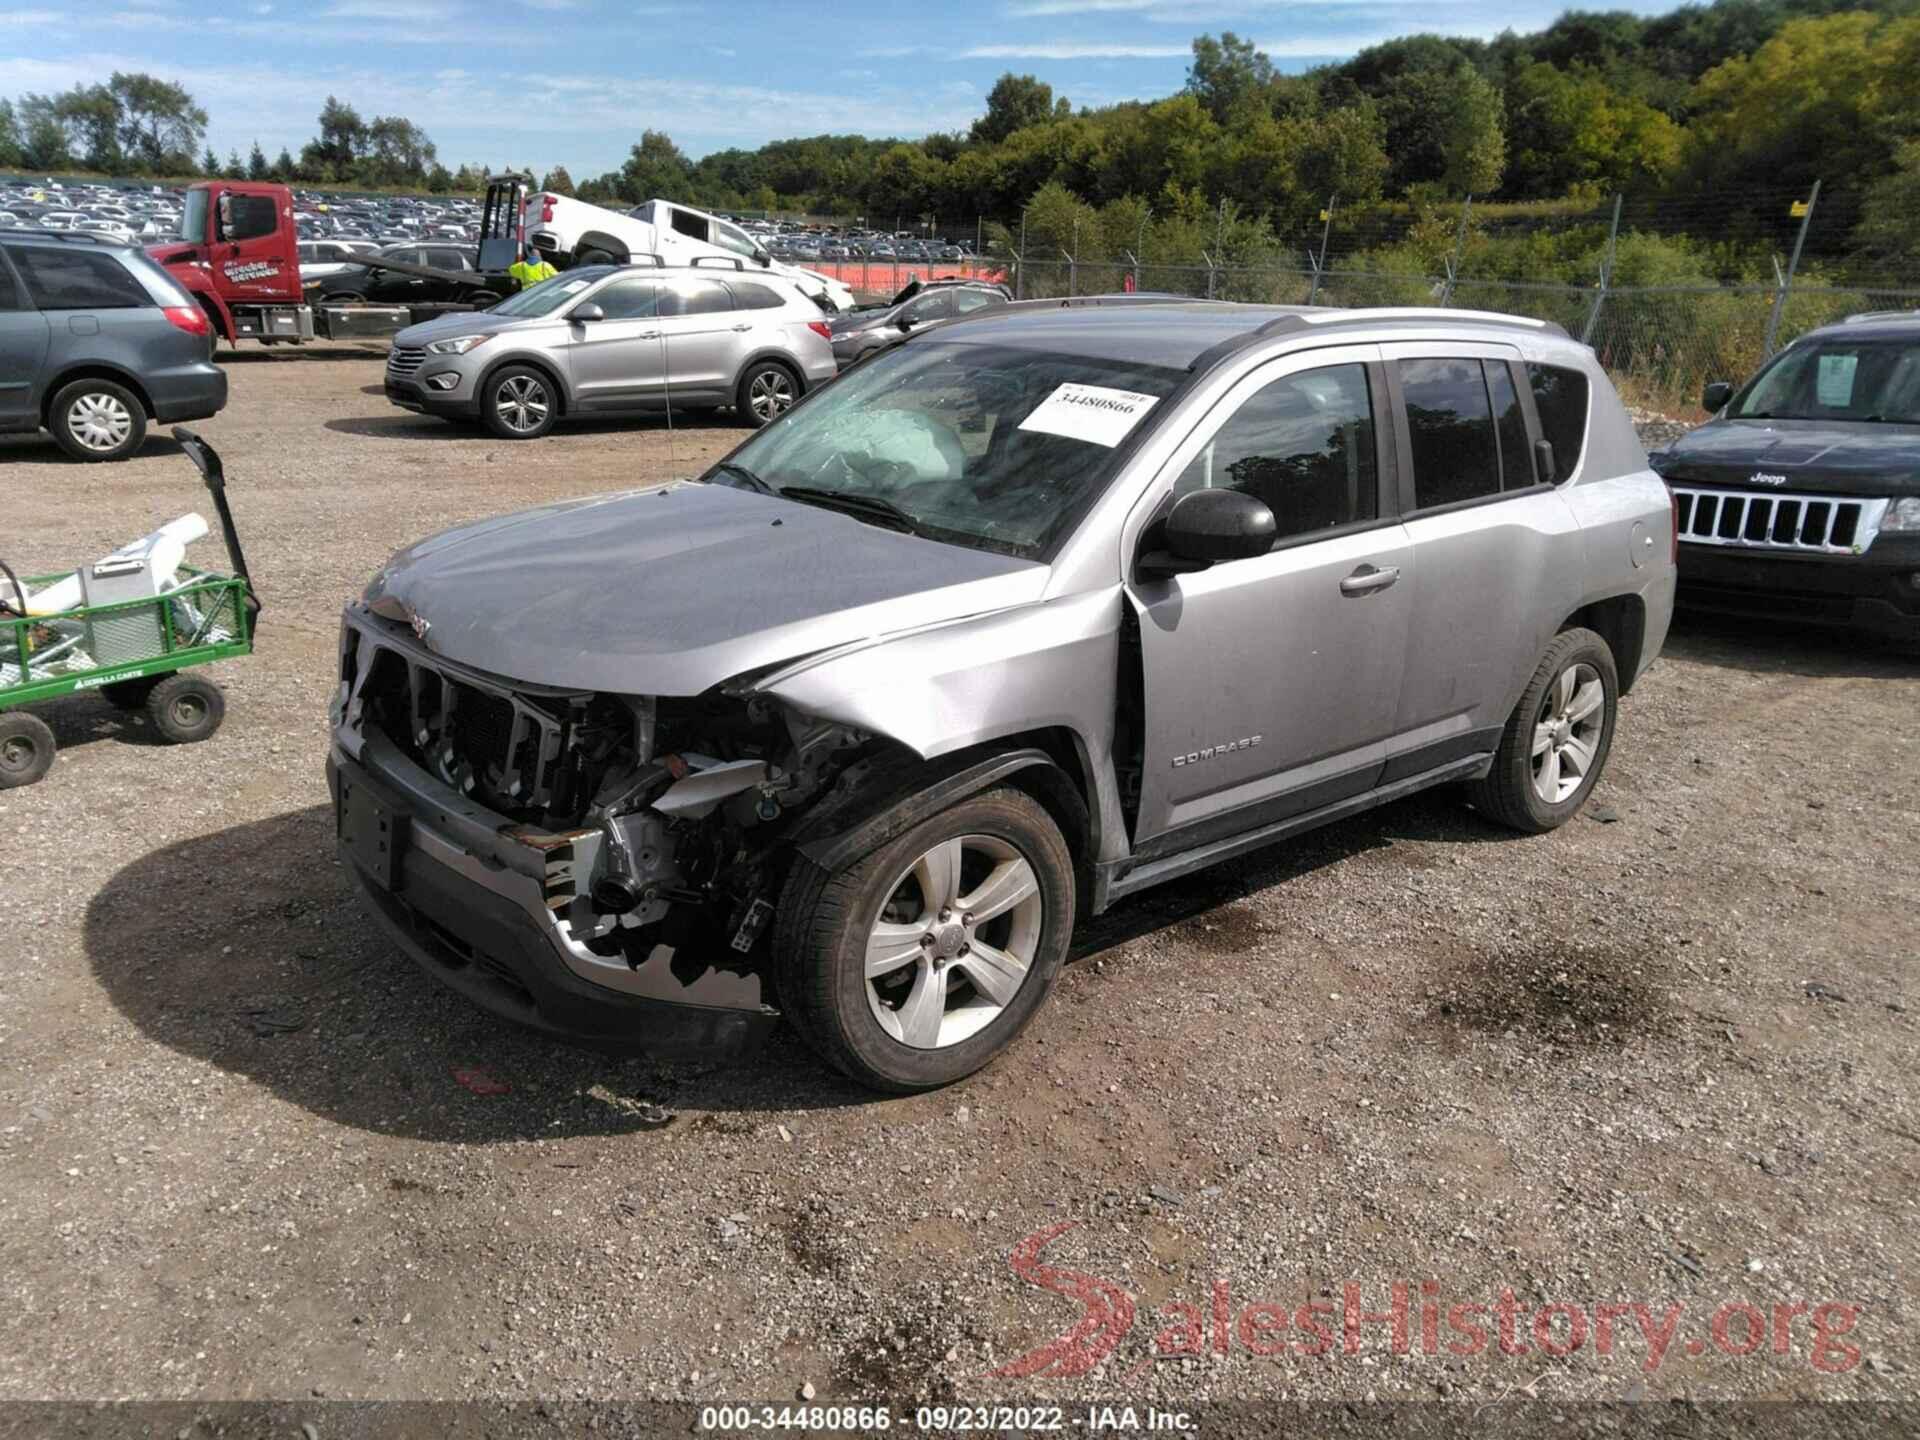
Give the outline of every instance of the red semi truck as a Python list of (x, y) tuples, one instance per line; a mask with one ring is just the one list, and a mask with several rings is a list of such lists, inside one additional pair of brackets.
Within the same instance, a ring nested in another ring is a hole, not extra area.
[[(474, 304), (442, 303), (427, 305), (316, 304), (301, 280), (292, 194), (285, 185), (234, 181), (209, 181), (194, 184), (185, 191), (179, 240), (146, 248), (205, 310), (217, 335), (230, 341), (301, 342), (317, 338), (383, 337), (436, 314), (476, 308)], [(370, 268), (420, 276), (470, 292), (483, 307), (517, 288), (506, 271), (517, 257), (528, 176), (490, 177), (474, 271), (446, 271), (374, 255), (363, 262)]]

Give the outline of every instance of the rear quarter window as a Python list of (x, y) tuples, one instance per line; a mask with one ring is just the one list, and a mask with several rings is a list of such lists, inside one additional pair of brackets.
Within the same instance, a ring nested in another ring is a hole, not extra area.
[(736, 308), (744, 310), (775, 309), (782, 308), (786, 302), (778, 293), (766, 286), (741, 282), (730, 282), (728, 287), (732, 292)]
[(1543, 437), (1552, 444), (1557, 479), (1565, 479), (1577, 469), (1585, 444), (1589, 406), (1589, 381), (1584, 372), (1577, 369), (1529, 362), (1525, 367)]
[(36, 304), (43, 310), (71, 310), (137, 308), (153, 303), (146, 288), (113, 255), (77, 249), (29, 246), (10, 251)]

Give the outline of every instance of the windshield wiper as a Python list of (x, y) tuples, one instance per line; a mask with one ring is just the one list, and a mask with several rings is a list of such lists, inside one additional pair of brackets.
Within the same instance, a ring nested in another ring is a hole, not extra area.
[(878, 496), (856, 494), (804, 486), (783, 486), (776, 491), (781, 497), (827, 509), (840, 511), (914, 535), (923, 535), (922, 527), (914, 517), (890, 501)]
[(783, 493), (749, 469), (734, 462), (721, 462), (715, 467), (716, 471), (736, 476), (745, 482), (747, 487), (761, 494), (772, 495)]

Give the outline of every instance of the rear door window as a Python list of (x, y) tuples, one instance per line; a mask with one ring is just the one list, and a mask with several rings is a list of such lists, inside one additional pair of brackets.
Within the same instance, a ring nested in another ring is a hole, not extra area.
[(1502, 486), (1492, 407), (1481, 362), (1476, 359), (1401, 359), (1398, 370), (1410, 436), (1416, 509), (1424, 510), (1497, 494)]
[(1503, 490), (1526, 488), (1536, 483), (1525, 417), (1509, 366), (1503, 362), (1483, 362), (1493, 409), (1500, 453)]
[(779, 294), (767, 286), (735, 281), (727, 285), (733, 295), (735, 308), (746, 310), (782, 308), (785, 302)]
[(0, 312), (8, 312), (26, 309), (19, 285), (4, 258), (0, 258)]
[(662, 292), (659, 314), (663, 316), (701, 315), (728, 312), (733, 308), (733, 300), (726, 287), (714, 280), (689, 280), (676, 281)]
[(1554, 454), (1556, 478), (1563, 479), (1574, 473), (1580, 461), (1586, 436), (1589, 401), (1589, 381), (1582, 371), (1571, 368), (1529, 363), (1526, 371), (1543, 437), (1551, 443)]
[(151, 305), (146, 289), (110, 255), (71, 248), (21, 247), (9, 252), (22, 270), (29, 293), (42, 310), (124, 309)]

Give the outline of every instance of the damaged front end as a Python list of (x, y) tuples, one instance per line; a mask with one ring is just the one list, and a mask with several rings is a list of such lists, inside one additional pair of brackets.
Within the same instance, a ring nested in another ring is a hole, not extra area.
[(329, 767), (341, 852), (389, 930), (417, 960), (488, 1009), (563, 1037), (668, 1053), (740, 1051), (765, 1034), (775, 1016), (766, 960), (787, 845), (839, 780), (852, 781), (883, 742), (854, 728), (806, 716), (770, 696), (714, 693), (688, 698), (585, 692), (504, 681), (438, 657), (401, 615), (383, 616), (378, 603), (346, 610)]

